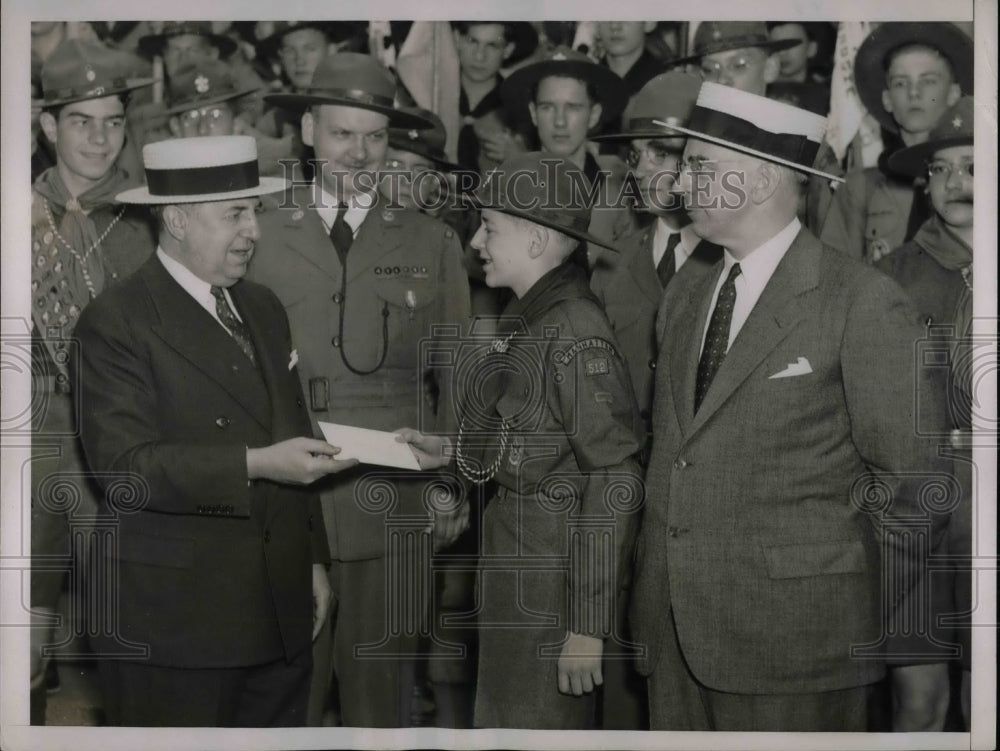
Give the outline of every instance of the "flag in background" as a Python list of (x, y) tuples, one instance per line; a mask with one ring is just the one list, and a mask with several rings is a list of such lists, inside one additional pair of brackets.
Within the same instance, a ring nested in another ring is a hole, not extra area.
[(839, 22), (835, 49), (834, 68), (831, 83), (831, 99), (826, 138), (839, 160), (843, 160), (856, 137), (855, 147), (859, 149), (860, 166), (855, 161), (854, 167), (874, 167), (883, 148), (879, 126), (873, 117), (868, 116), (855, 87), (854, 74), (854, 63), (858, 49), (864, 40), (879, 24), (872, 22), (852, 22)]

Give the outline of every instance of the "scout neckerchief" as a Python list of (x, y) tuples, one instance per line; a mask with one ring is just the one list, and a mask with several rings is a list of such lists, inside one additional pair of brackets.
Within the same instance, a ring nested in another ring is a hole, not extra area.
[(32, 311), (34, 323), (61, 373), (66, 374), (65, 355), (59, 352), (61, 342), (70, 332), (83, 308), (104, 289), (106, 273), (101, 244), (121, 218), (125, 208), (121, 207), (101, 234), (87, 212), (114, 204), (114, 198), (128, 183), (127, 174), (115, 167), (98, 183), (75, 199), (70, 195), (56, 167), (45, 171), (35, 182), (33, 188), (37, 194), (32, 203)]

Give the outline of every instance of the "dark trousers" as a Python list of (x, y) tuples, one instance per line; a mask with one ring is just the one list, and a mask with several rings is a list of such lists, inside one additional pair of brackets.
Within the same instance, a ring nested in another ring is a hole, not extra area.
[(819, 693), (750, 695), (716, 691), (699, 683), (689, 669), (676, 638), (673, 615), (670, 611), (667, 638), (659, 663), (648, 680), (651, 730), (808, 732), (864, 732), (868, 730), (867, 709), (870, 687), (864, 686)]
[(292, 727), (305, 725), (312, 659), (310, 650), (305, 650), (289, 664), (284, 659), (257, 666), (234, 668), (192, 669), (155, 666), (128, 660), (103, 660), (100, 664), (100, 675), (108, 724), (116, 726), (169, 727)]

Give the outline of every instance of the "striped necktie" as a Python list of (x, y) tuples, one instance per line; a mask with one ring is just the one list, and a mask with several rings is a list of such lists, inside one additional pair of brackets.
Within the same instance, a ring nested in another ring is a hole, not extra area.
[(211, 286), (211, 292), (216, 301), (216, 311), (220, 321), (229, 332), (240, 348), (252, 363), (256, 366), (257, 362), (253, 345), (247, 328), (244, 323), (237, 318), (222, 289), (217, 286)]

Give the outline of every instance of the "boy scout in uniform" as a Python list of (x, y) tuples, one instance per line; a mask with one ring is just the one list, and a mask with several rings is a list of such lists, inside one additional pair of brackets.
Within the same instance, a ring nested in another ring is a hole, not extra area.
[[(276, 94), (268, 97), (275, 105), (308, 110), (302, 116), (303, 141), (317, 151), (317, 181), (294, 186), (279, 208), (260, 217), (263, 237), (249, 275), (273, 289), (286, 307), (299, 357), (299, 368), (313, 419), (388, 431), (435, 413), (435, 400), (447, 403), (450, 385), (420, 361), (421, 341), (433, 335), (435, 324), (465, 324), (469, 314), (468, 284), (456, 235), (447, 225), (415, 211), (391, 208), (377, 198), (377, 171), (383, 167), (390, 126), (421, 129), (431, 125), (426, 119), (394, 109), (395, 84), (389, 74), (370, 56), (345, 52), (326, 58), (317, 69), (308, 94)], [(362, 467), (320, 487), (333, 563), (329, 573), (338, 606), (333, 633), (333, 663), (339, 687), (343, 725), (393, 727), (409, 725), (413, 678), (411, 661), (403, 658), (416, 652), (417, 626), (396, 623), (395, 602), (410, 590), (387, 589), (388, 571), (407, 571), (406, 588), (426, 573), (428, 562), (403, 561), (387, 553), (388, 525), (403, 515), (427, 515), (422, 496), (426, 481)], [(397, 502), (390, 509), (374, 510), (373, 485), (365, 474), (388, 478)], [(437, 544), (448, 544), (461, 531), (455, 515), (438, 515)], [(316, 679), (329, 681), (329, 657), (317, 652)], [(327, 686), (314, 684), (314, 703), (324, 700)], [(310, 720), (317, 721), (320, 710), (313, 704)]]
[(973, 87), (973, 51), (971, 39), (950, 23), (884, 23), (873, 31), (859, 48), (854, 66), (855, 82), (862, 102), (886, 131), (896, 137), (898, 145), (889, 143), (878, 166), (852, 172), (847, 183), (835, 193), (833, 202), (822, 228), (821, 239), (854, 257), (874, 263), (913, 237), (921, 225), (931, 214), (923, 194), (925, 186), (921, 175), (917, 184), (913, 178), (893, 174), (884, 160), (900, 146), (908, 147), (923, 143), (948, 108), (955, 104), (962, 94), (971, 94)]
[[(32, 502), (32, 547), (34, 556), (62, 556), (70, 552), (66, 514), (56, 510), (45, 480), (55, 473), (72, 476), (81, 501), (80, 516), (94, 515), (98, 490), (84, 477), (85, 467), (76, 431), (68, 365), (73, 353), (70, 337), (81, 312), (102, 290), (138, 269), (155, 248), (152, 226), (145, 212), (119, 204), (114, 196), (129, 184), (129, 176), (115, 165), (125, 143), (125, 109), (130, 91), (152, 84), (152, 79), (127, 80), (132, 58), (95, 42), (71, 39), (60, 44), (42, 67), (39, 125), (56, 152), (56, 164), (41, 174), (31, 188), (33, 358), (32, 387), (35, 398), (45, 405), (33, 418), (31, 493)], [(35, 571), (32, 578), (32, 604), (36, 612), (55, 609), (63, 581), (63, 572)], [(42, 676), (41, 646), (50, 639), (47, 628), (33, 630), (32, 679)]]
[[(614, 635), (614, 614), (622, 551), (630, 549), (630, 524), (642, 500), (639, 467), (634, 457), (642, 446), (642, 430), (625, 362), (600, 303), (589, 290), (584, 270), (568, 260), (580, 241), (601, 242), (587, 233), (590, 209), (572, 187), (573, 162), (536, 151), (509, 159), (475, 194), (484, 221), (472, 242), (483, 258), (487, 284), (510, 287), (516, 297), (501, 317), (497, 336), (488, 347), (474, 348), (462, 404), (459, 431), (454, 447), (456, 472), (466, 482), (496, 481), (497, 492), (485, 509), (479, 591), (479, 664), (475, 716), (477, 727), (584, 729), (595, 726), (595, 686), (601, 685), (604, 641)], [(451, 441), (403, 429), (401, 439), (411, 443), (424, 469), (448, 465)]]

